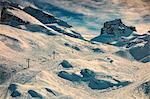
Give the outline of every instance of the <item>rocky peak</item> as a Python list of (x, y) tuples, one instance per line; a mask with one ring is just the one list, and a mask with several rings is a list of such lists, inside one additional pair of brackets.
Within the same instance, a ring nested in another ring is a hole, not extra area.
[(109, 21), (108, 23), (108, 21), (104, 23), (104, 27), (110, 27), (112, 25), (118, 25), (123, 24), (121, 19), (116, 19), (112, 21)]
[(149, 36), (150, 31), (147, 32), (149, 33), (143, 34), (137, 34), (132, 32), (136, 31), (136, 28), (131, 26), (130, 27), (125, 25), (121, 20), (122, 19), (115, 19), (117, 20), (109, 21), (104, 23), (104, 27), (102, 28), (101, 35), (98, 36), (92, 39), (92, 41), (100, 42), (109, 44), (120, 47), (123, 47), (129, 51), (129, 52), (134, 58), (135, 59), (142, 62), (146, 62), (145, 63), (150, 61), (150, 56), (149, 58), (150, 53), (149, 49), (150, 43), (150, 34)]
[(105, 43), (112, 44), (113, 42), (117, 42), (124, 37), (128, 37), (129, 36), (135, 31), (136, 31), (136, 28), (132, 26), (127, 26), (124, 24), (123, 23), (121, 19), (116, 19), (114, 20), (105, 22), (104, 25), (104, 26), (101, 30), (101, 34), (98, 36), (92, 39), (92, 41), (102, 42)]
[(106, 35), (121, 36), (128, 36), (132, 33), (134, 32), (132, 31), (136, 31), (135, 27), (132, 27), (131, 25), (131, 27), (124, 25), (121, 19), (116, 19), (112, 21), (108, 21), (104, 23), (104, 27), (101, 29), (101, 35)]

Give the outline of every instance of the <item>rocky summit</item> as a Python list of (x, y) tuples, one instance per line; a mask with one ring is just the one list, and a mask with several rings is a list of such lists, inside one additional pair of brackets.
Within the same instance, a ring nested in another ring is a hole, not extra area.
[(100, 36), (93, 38), (92, 41), (96, 41), (106, 43), (110, 43), (110, 44), (116, 41), (117, 41), (122, 37), (127, 37), (131, 35), (135, 30), (136, 32), (136, 28), (131, 26), (130, 27), (123, 24), (122, 20), (120, 19), (114, 19), (116, 20), (106, 22), (105, 21), (104, 26), (101, 30), (101, 32)]
[[(150, 36), (148, 32), (144, 34), (141, 35), (136, 33), (136, 28), (132, 26), (129, 27), (129, 26), (124, 25), (122, 21), (120, 20), (122, 19), (114, 19), (116, 20), (106, 22), (105, 21), (104, 26), (101, 30), (101, 34), (98, 36), (90, 40), (94, 42), (99, 42), (108, 44), (120, 47), (120, 48), (124, 48), (123, 54), (125, 51), (127, 55), (128, 51), (134, 58), (135, 59), (139, 61), (145, 62), (149, 62), (150, 61), (149, 54), (150, 56), (150, 51), (148, 51), (150, 48), (149, 49), (150, 41)], [(122, 51), (121, 49), (120, 51)]]

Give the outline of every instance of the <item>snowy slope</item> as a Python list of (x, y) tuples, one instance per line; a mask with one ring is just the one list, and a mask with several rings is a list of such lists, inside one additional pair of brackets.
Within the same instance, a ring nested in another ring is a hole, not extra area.
[[(10, 4), (12, 3), (7, 3), (7, 5), (5, 4), (3, 4), (3, 9), (1, 11), (2, 15), (1, 17), (3, 24), (11, 25), (11, 26), (27, 30), (33, 32), (41, 32), (45, 33), (49, 35), (54, 35), (59, 33), (60, 34), (64, 34), (75, 38), (84, 39), (81, 35), (74, 30), (72, 26), (71, 26), (65, 22), (51, 15), (36, 8), (30, 7), (25, 7), (25, 8), (20, 6), (16, 8), (13, 8), (15, 7)], [(49, 32), (54, 32), (54, 31), (58, 33), (51, 33)], [(23, 18), (25, 14), (25, 16), (27, 17)]]
[(38, 9), (36, 9), (32, 7), (25, 7), (24, 10), (26, 12), (33, 16), (37, 19), (39, 20), (44, 24), (50, 28), (56, 31), (58, 31), (58, 32), (72, 37), (77, 38), (83, 39), (83, 38), (79, 33), (75, 32), (75, 31), (72, 27), (72, 26), (65, 22), (59, 19), (54, 17), (54, 16), (42, 11)]
[[(142, 99), (149, 99), (149, 89), (147, 92), (147, 88), (149, 88), (149, 84), (146, 83), (150, 81), (150, 72), (149, 63), (142, 63), (137, 61), (133, 59), (128, 59), (128, 53), (127, 58), (121, 57), (115, 54), (119, 51), (123, 49), (119, 47), (101, 43), (94, 43), (64, 34), (54, 30), (48, 27), (50, 25), (60, 26), (62, 30), (66, 31), (63, 26), (57, 23), (48, 23), (49, 25), (42, 21), (40, 16), (31, 15), (32, 13), (27, 13), (20, 9), (13, 7), (13, 9), (7, 8), (6, 12), (12, 17), (4, 17), (7, 21), (3, 21), (0, 25), (0, 90), (0, 95), (1, 99), (32, 99), (36, 98), (45, 99), (104, 99)], [(37, 26), (44, 27), (39, 29), (38, 31), (33, 31), (26, 27), (31, 27), (31, 24)], [(54, 34), (56, 35), (47, 35), (47, 33)], [(41, 12), (45, 15), (51, 15)], [(46, 28), (47, 32), (43, 31)], [(48, 19), (52, 22), (54, 20)], [(17, 25), (13, 23), (14, 21)], [(25, 24), (27, 21), (27, 25)]]

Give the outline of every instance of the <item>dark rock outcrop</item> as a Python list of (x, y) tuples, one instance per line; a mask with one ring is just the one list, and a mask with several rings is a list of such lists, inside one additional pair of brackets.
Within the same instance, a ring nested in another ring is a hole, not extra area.
[[(145, 63), (150, 61), (150, 56), (149, 58), (150, 54), (150, 35), (147, 34), (147, 35), (137, 37), (137, 40), (132, 41), (130, 42), (135, 42), (133, 46), (129, 48), (129, 51), (131, 54), (135, 59)], [(138, 44), (135, 44), (136, 43)]]
[(67, 60), (63, 60), (60, 64), (61, 65), (65, 68), (73, 68), (73, 67)]
[(117, 20), (109, 21), (104, 23), (104, 26), (101, 30), (101, 35), (105, 35), (103, 34), (109, 35), (124, 36), (128, 36), (134, 31), (136, 31), (135, 27), (129, 27), (123, 24), (121, 20), (122, 19), (115, 19)]
[[(84, 38), (78, 33), (74, 31), (70, 31), (70, 32), (65, 31), (65, 29), (68, 29), (72, 28), (72, 26), (62, 20), (59, 19), (49, 14), (38, 9), (36, 9), (32, 7), (25, 7), (23, 10), (34, 17), (47, 26), (52, 29), (58, 32), (66, 35), (72, 37), (82, 39)], [(58, 26), (53, 25), (53, 24), (57, 24)], [(65, 28), (63, 29), (59, 28), (62, 27)], [(60, 27), (58, 27), (59, 25)]]
[(58, 73), (58, 76), (65, 79), (70, 81), (77, 82), (81, 80), (81, 77), (76, 74), (72, 73), (71, 74), (67, 72), (63, 71), (62, 71)]
[(100, 90), (109, 88), (114, 86), (114, 84), (108, 81), (100, 80), (94, 80), (90, 81), (90, 82), (88, 86), (92, 89), (99, 89)]
[(32, 97), (37, 98), (43, 99), (42, 95), (33, 90), (29, 90), (28, 92)]
[(113, 83), (110, 81), (99, 79), (96, 78), (96, 74), (95, 72), (88, 69), (82, 69), (80, 73), (82, 76), (72, 73), (69, 73), (65, 71), (62, 71), (58, 73), (58, 76), (64, 79), (74, 82), (83, 82), (87, 83), (90, 88), (94, 90), (101, 90), (111, 88), (115, 86), (116, 88), (117, 86), (117, 88), (126, 86), (132, 82), (126, 81), (120, 81), (111, 77), (113, 81), (114, 79), (114, 81), (118, 83)]
[(45, 88), (47, 91), (55, 96), (57, 96), (58, 93), (57, 93), (49, 88)]
[(110, 43), (110, 44), (115, 41), (118, 41), (120, 37), (125, 36), (123, 37), (127, 37), (129, 36), (135, 31), (136, 31), (135, 27), (131, 27), (127, 26), (122, 23), (121, 19), (115, 19), (117, 20), (109, 21), (104, 23), (104, 27), (101, 29), (101, 33), (100, 36), (94, 38), (90, 41), (94, 41), (106, 43)]
[(82, 77), (91, 77), (95, 78), (96, 74), (95, 72), (88, 69), (82, 69), (80, 73), (82, 73), (80, 74), (84, 76)]
[(18, 91), (17, 90), (17, 85), (15, 84), (10, 84), (8, 88), (8, 89), (10, 92), (12, 97), (20, 97), (21, 95), (22, 94)]
[(93, 48), (93, 50), (92, 48), (93, 52), (98, 53), (105, 53), (99, 48)]
[(59, 19), (58, 19), (53, 16), (38, 9), (36, 9), (32, 7), (25, 7), (24, 10), (26, 12), (33, 16), (43, 23), (46, 24), (51, 24), (55, 23), (59, 25), (67, 28), (71, 28), (72, 26), (65, 22)]
[(64, 45), (71, 48), (77, 50), (75, 51), (80, 51), (80, 48), (76, 46), (68, 44), (69, 43), (65, 43)]
[(134, 58), (130, 53), (130, 52), (124, 50), (120, 50), (114, 53), (114, 54), (121, 57), (126, 59), (131, 60), (132, 60), (133, 62)]
[(19, 25), (25, 25), (30, 23), (28, 22), (26, 22), (14, 15), (8, 11), (8, 9), (12, 9), (13, 11), (13, 7), (3, 7), (1, 13), (1, 22), (4, 24), (10, 25), (14, 27), (17, 27)]

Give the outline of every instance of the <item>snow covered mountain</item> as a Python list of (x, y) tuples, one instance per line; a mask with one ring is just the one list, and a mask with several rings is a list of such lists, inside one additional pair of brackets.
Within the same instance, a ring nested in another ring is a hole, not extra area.
[(122, 38), (120, 37), (128, 37), (135, 31), (136, 31), (135, 27), (131, 27), (127, 26), (122, 23), (121, 19), (117, 19), (112, 21), (106, 22), (105, 21), (104, 26), (101, 30), (101, 32), (100, 36), (93, 38), (92, 41), (96, 41), (109, 44), (114, 44), (115, 42), (115, 44), (121, 41)]
[[(116, 46), (121, 47), (128, 51), (136, 60), (144, 62), (149, 62), (150, 60), (150, 34), (148, 33), (142, 35), (138, 34), (136, 34), (136, 28), (131, 26), (130, 27), (123, 24), (121, 20), (122, 19), (118, 19), (104, 23), (104, 27), (101, 30), (101, 34), (98, 36), (90, 40), (93, 41), (100, 42)], [(121, 53), (125, 53), (127, 52), (123, 52)], [(120, 51), (119, 53), (121, 54)]]
[[(75, 32), (75, 31), (72, 27), (72, 26), (61, 20), (47, 13), (35, 8), (31, 7), (27, 7), (23, 8), (19, 7), (19, 5), (15, 4), (15, 7), (14, 4), (7, 2), (1, 2), (1, 5), (4, 6), (1, 11), (1, 22), (3, 22), (3, 24), (12, 25), (10, 26), (16, 27), (22, 29), (29, 30), (27, 31), (37, 32), (39, 31), (45, 33), (49, 35), (54, 35), (54, 33), (51, 33), (50, 30), (52, 31), (52, 30), (75, 38), (84, 39), (79, 33)], [(28, 16), (26, 19), (23, 19), (23, 17), (18, 15), (20, 14), (24, 14)], [(31, 19), (31, 23), (30, 21)]]
[[(150, 84), (149, 86), (150, 78), (150, 71), (147, 53), (149, 48), (149, 34), (141, 35), (131, 34), (135, 29), (132, 27), (127, 27), (119, 20), (114, 24), (120, 24), (119, 30), (117, 25), (112, 28), (117, 29), (118, 33), (117, 38), (124, 38), (129, 40), (129, 42), (119, 46), (114, 46), (114, 43), (110, 42), (111, 44), (93, 42), (86, 40), (70, 25), (68, 23), (37, 7), (29, 6), (23, 7), (15, 3), (5, 2), (0, 2), (1, 15), (0, 20), (0, 99), (86, 99), (142, 99), (150, 99)], [(136, 60), (133, 52), (140, 53), (135, 51), (141, 51), (146, 53), (141, 54), (140, 57), (145, 63)], [(110, 31), (103, 27), (103, 31), (102, 35), (105, 35)], [(122, 30), (123, 28), (127, 29), (128, 34), (122, 34)], [(143, 47), (143, 49), (139, 50), (139, 46)], [(119, 42), (115, 37), (114, 41)], [(132, 42), (139, 42), (135, 44)], [(133, 43), (130, 45), (129, 43)]]

